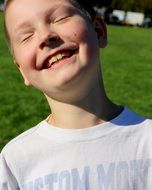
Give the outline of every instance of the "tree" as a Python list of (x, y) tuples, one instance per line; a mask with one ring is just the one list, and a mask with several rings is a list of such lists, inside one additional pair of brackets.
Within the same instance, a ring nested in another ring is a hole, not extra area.
[(94, 4), (99, 7), (109, 7), (111, 4), (112, 0), (94, 0)]
[(143, 0), (145, 1), (141, 0), (135, 0), (135, 10), (137, 11), (146, 13), (147, 12), (151, 12), (152, 15), (152, 1), (150, 0)]
[(127, 11), (131, 11), (133, 9), (134, 5), (134, 0), (126, 0), (128, 1), (120, 0), (113, 0), (111, 4), (111, 7), (115, 9), (119, 9)]

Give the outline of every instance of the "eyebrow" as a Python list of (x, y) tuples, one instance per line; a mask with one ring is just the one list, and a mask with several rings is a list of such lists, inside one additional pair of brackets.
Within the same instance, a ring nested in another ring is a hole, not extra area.
[(29, 27), (31, 27), (31, 23), (30, 25), (28, 22), (24, 22), (22, 23), (16, 27), (14, 31), (15, 31), (15, 34)]

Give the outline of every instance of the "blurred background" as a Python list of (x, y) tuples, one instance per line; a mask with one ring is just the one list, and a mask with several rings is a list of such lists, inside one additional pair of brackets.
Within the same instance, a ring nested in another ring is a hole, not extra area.
[[(108, 46), (101, 50), (101, 60), (104, 82), (108, 96), (116, 103), (121, 105), (125, 105), (131, 109), (147, 117), (152, 118), (152, 0), (112, 0), (114, 1), (106, 0), (100, 0), (102, 1), (93, 0), (94, 7), (103, 18), (107, 24), (108, 36)], [(0, 0), (0, 77), (0, 151), (3, 146), (13, 138), (19, 134), (35, 125), (50, 114), (50, 110), (42, 93), (41, 93), (32, 87), (26, 87), (18, 70), (13, 63), (12, 58), (8, 50), (4, 36), (3, 25), (3, 1)]]
[(152, 0), (125, 0), (127, 1), (121, 0), (95, 0), (95, 8), (104, 18), (106, 22), (111, 24), (126, 25), (135, 26), (148, 27), (152, 27)]

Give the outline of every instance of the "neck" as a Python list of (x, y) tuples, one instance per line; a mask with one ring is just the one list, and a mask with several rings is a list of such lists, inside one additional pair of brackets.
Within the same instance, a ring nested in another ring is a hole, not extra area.
[(51, 106), (52, 113), (48, 119), (48, 123), (61, 128), (67, 128), (72, 129), (85, 128), (97, 125), (110, 120), (116, 117), (122, 111), (121, 107), (116, 105), (109, 100), (106, 95), (104, 91), (104, 88), (99, 88), (99, 86), (95, 87), (94, 88), (90, 93), (82, 99), (73, 104), (71, 103), (65, 103), (54, 100), (51, 99), (47, 97), (48, 101)]

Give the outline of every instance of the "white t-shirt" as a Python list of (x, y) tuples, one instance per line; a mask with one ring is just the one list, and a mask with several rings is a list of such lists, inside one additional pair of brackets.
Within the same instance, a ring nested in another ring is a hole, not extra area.
[(1, 153), (0, 162), (0, 190), (152, 190), (152, 121), (144, 118), (126, 108), (119, 116), (112, 120), (99, 125), (83, 129), (62, 129), (50, 125), (44, 120), (36, 126), (20, 135), (5, 146)]

